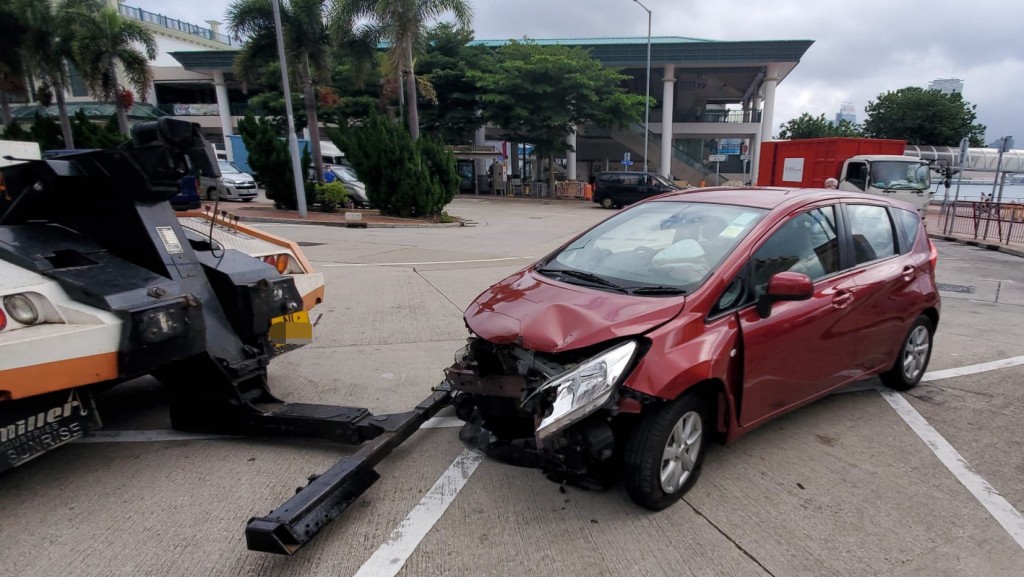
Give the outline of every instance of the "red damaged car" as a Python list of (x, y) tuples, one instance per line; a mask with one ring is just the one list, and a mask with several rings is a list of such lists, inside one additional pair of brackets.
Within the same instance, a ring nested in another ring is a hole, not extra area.
[(878, 375), (885, 384), (901, 391), (917, 384), (926, 370), (941, 306), (934, 275), (937, 254), (913, 205), (874, 196), (838, 191), (766, 188), (717, 189), (669, 194), (645, 201), (600, 223), (536, 263), (490, 287), (469, 306), (464, 317), (472, 336), (445, 375), (458, 394), (457, 414), (467, 422), (459, 436), (494, 457), (516, 464), (541, 468), (552, 480), (603, 487), (621, 478), (634, 502), (656, 511), (674, 503), (696, 482), (708, 443), (734, 441), (752, 428), (854, 381)]

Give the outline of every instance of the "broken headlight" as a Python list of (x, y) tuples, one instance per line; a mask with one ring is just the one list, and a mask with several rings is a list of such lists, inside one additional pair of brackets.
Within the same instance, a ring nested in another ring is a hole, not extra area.
[(540, 441), (591, 414), (604, 405), (609, 399), (631, 363), (637, 349), (637, 342), (628, 341), (604, 352), (581, 363), (571, 371), (553, 378), (537, 389), (532, 396), (553, 388), (556, 392), (550, 413), (541, 420), (536, 430), (537, 439)]

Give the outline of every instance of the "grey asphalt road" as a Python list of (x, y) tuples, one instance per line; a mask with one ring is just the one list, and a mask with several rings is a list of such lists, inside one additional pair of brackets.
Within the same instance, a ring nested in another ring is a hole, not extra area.
[[(563, 491), (538, 472), (486, 460), (470, 463), (453, 427), (422, 430), (377, 468), (383, 478), (297, 556), (287, 558), (246, 551), (242, 529), (249, 517), (264, 514), (352, 449), (323, 443), (274, 439), (206, 438), (146, 441), (140, 431), (166, 435), (169, 425), (163, 391), (149, 378), (104, 393), (100, 400), (108, 433), (123, 434), (111, 442), (75, 443), (0, 477), (0, 575), (190, 576), (563, 575), (938, 576), (942, 575), (1019, 576), (1024, 572), (1024, 548), (876, 390), (862, 386), (832, 396), (762, 427), (733, 445), (711, 447), (701, 480), (680, 504), (657, 514), (638, 509), (619, 488), (605, 492)], [(299, 242), (327, 278), (326, 302), (314, 311), (319, 318), (314, 343), (275, 359), (270, 372), (276, 394), (291, 401), (365, 406), (378, 413), (406, 410), (426, 396), (467, 336), (460, 313), (478, 292), (610, 214), (587, 203), (457, 199), (448, 211), (476, 222), (467, 228), (353, 230), (311, 226), (268, 225), (266, 229)], [(1022, 365), (930, 380), (902, 397), (1015, 512), (1024, 509), (1024, 466)], [(955, 369), (1024, 355), (1024, 272), (1020, 258), (940, 241), (939, 279), (946, 288), (931, 370)]]

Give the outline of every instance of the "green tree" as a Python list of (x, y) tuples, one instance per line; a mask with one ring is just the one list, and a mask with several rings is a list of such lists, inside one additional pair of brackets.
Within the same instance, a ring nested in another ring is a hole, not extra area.
[(834, 123), (826, 119), (824, 114), (815, 117), (805, 112), (798, 117), (780, 125), (779, 138), (789, 140), (832, 137), (863, 137), (863, 131), (860, 126), (845, 120)]
[(291, 159), (286, 142), (279, 136), (278, 127), (271, 121), (256, 118), (250, 113), (238, 122), (238, 131), (248, 153), (248, 163), (254, 170), (265, 187), (267, 198), (280, 207), (294, 210), (297, 205)]
[(124, 142), (125, 138), (120, 132), (117, 124), (116, 117), (111, 116), (106, 123), (98, 123), (90, 120), (80, 108), (71, 120), (71, 128), (74, 135), (74, 141), (78, 147), (87, 149), (98, 148), (115, 148)]
[[(344, 34), (355, 30), (357, 35), (389, 45), (388, 54), (393, 70), (397, 71), (404, 80), (409, 129), (414, 141), (418, 139), (420, 131), (418, 108), (418, 96), (414, 54), (426, 30), (427, 23), (451, 12), (460, 28), (470, 29), (472, 19), (472, 8), (467, 0), (337, 0), (334, 20), (336, 28)], [(369, 21), (358, 30), (354, 23), (364, 18)]]
[(866, 109), (868, 116), (864, 124), (864, 131), (868, 137), (906, 140), (908, 144), (942, 146), (958, 146), (961, 139), (968, 136), (973, 147), (984, 146), (985, 125), (976, 123), (976, 106), (964, 101), (960, 93), (945, 94), (937, 90), (929, 90), (918, 87), (907, 87), (879, 94), (877, 101), (869, 102)]
[(73, 42), (75, 32), (78, 28), (76, 15), (83, 11), (99, 11), (104, 5), (96, 0), (59, 0), (55, 2), (30, 0), (17, 0), (20, 13), (28, 29), (21, 48), (24, 59), (31, 71), (43, 84), (42, 91), (48, 97), (40, 103), (49, 106), (49, 98), (55, 97), (63, 140), (63, 148), (70, 149), (76, 148), (70, 118), (66, 108), (65, 91), (70, 81), (67, 63), (74, 58)]
[(68, 7), (67, 17), (74, 20), (72, 47), (75, 57), (75, 63), (90, 90), (97, 99), (114, 102), (119, 130), (127, 137), (130, 133), (128, 110), (122, 97), (123, 88), (119, 76), (119, 70), (123, 71), (127, 81), (144, 101), (153, 76), (149, 62), (157, 57), (157, 45), (154, 35), (140, 23), (121, 17), (114, 8), (105, 7), (95, 11), (93, 2), (76, 2)]
[(371, 111), (367, 120), (358, 126), (329, 129), (331, 139), (341, 145), (366, 188), (371, 205), (383, 213), (401, 216), (439, 216), (458, 191), (459, 180), (453, 156), (440, 141), (428, 137), (413, 141), (411, 134), (399, 124), (376, 111)]
[(483, 46), (466, 46), (473, 38), (472, 31), (461, 29), (446, 21), (431, 28), (426, 35), (426, 53), (417, 63), (421, 78), (427, 78), (435, 94), (435, 103), (420, 101), (421, 124), (423, 131), (439, 136), (444, 142), (455, 143), (470, 141), (473, 133), (481, 124), (477, 82), (469, 75), (471, 70), (484, 70), (492, 61), (490, 50)]
[[(552, 162), (555, 153), (566, 150), (565, 138), (575, 127), (590, 123), (602, 126), (614, 127), (640, 121), (644, 108), (644, 96), (630, 94), (624, 89), (625, 76), (614, 70), (606, 68), (581, 48), (564, 46), (541, 46), (528, 41), (511, 43), (497, 49), (495, 65), (488, 70), (469, 72), (481, 89), (482, 117), (489, 125), (500, 126), (509, 140), (532, 143)], [(549, 185), (554, 187), (554, 173), (549, 171)]]
[(22, 54), (20, 49), (28, 29), (16, 4), (12, 2), (0, 2), (0, 108), (3, 124), (11, 125), (13, 121), (10, 105), (10, 95), (22, 93), (26, 90), (25, 84), (26, 72)]
[[(301, 87), (310, 137), (313, 159), (318, 179), (322, 179), (323, 171), (321, 156), (319, 120), (317, 114), (315, 87), (323, 83), (329, 71), (329, 37), (325, 14), (325, 0), (291, 0), (280, 2), (280, 13), (285, 50), (289, 57), (287, 64), (293, 80)], [(247, 39), (236, 60), (235, 67), (242, 77), (249, 79), (261, 73), (269, 63), (279, 61), (273, 12), (270, 0), (236, 0), (228, 7), (227, 20), (233, 34)]]

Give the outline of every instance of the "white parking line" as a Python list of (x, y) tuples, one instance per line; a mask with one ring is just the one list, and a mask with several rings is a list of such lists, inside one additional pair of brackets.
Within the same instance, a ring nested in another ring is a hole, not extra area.
[(882, 396), (906, 423), (925, 443), (946, 467), (957, 479), (986, 509), (990, 514), (1009, 534), (1020, 547), (1024, 550), (1024, 517), (983, 478), (974, 471), (969, 464), (923, 417), (900, 393), (889, 390), (879, 389)]
[(509, 257), (486, 259), (458, 260), (450, 261), (399, 262), (375, 263), (345, 263), (321, 264), (320, 266), (324, 268), (333, 267), (363, 267), (386, 266), (409, 266), (428, 265), (451, 264), (477, 263), (488, 262), (496, 262), (520, 260), (532, 260), (536, 258), (531, 256), (525, 256), (521, 257)]
[(1024, 364), (1024, 355), (990, 362), (944, 370), (928, 372), (922, 378), (923, 381), (932, 381), (963, 376), (1016, 366)]
[(445, 512), (483, 460), (483, 454), (465, 449), (452, 463), (433, 486), (400, 524), (395, 528), (387, 539), (359, 569), (353, 577), (393, 577), (398, 574), (423, 539)]

